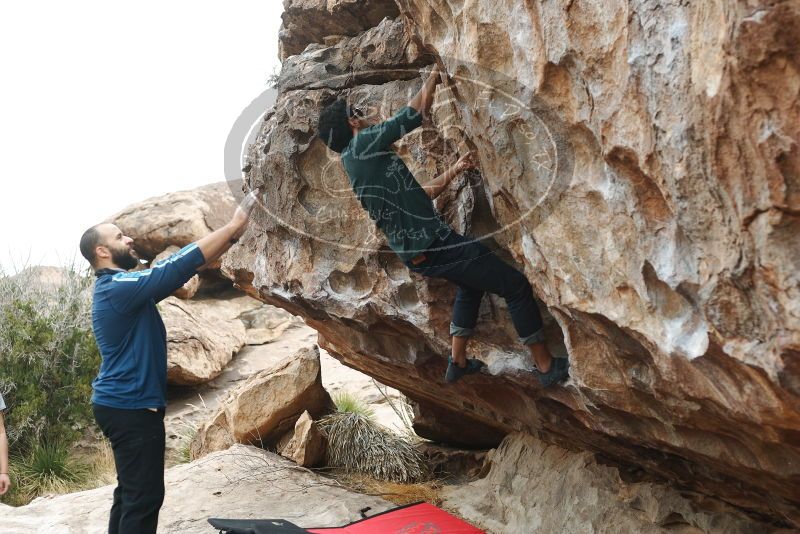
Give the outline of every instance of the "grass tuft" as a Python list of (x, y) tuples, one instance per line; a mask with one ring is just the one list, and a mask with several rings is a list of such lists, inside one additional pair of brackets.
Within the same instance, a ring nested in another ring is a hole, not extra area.
[(338, 411), (321, 419), (319, 423), (321, 429), (327, 437), (327, 449), (326, 453), (328, 467), (343, 469), (349, 473), (361, 473), (379, 480), (405, 483), (421, 481), (429, 477), (429, 472), (422, 456), (407, 436), (396, 435), (361, 413), (356, 412)]
[(374, 419), (374, 410), (362, 400), (356, 396), (346, 391), (341, 391), (333, 395), (333, 400), (336, 406), (337, 412), (344, 413), (357, 414), (362, 416), (367, 419), (372, 420)]
[(192, 453), (192, 443), (197, 435), (197, 427), (186, 425), (185, 429), (180, 433), (183, 442), (178, 451), (178, 463), (189, 463), (195, 459)]
[(116, 483), (116, 474), (112, 450), (107, 440), (103, 440), (95, 450), (89, 454), (84, 453), (77, 456), (69, 451), (64, 443), (53, 443), (37, 445), (23, 455), (18, 455), (10, 459), (10, 474), (12, 481), (11, 491), (2, 497), (2, 503), (14, 506), (22, 506), (43, 495), (72, 493)]
[(84, 485), (76, 490), (91, 489), (117, 483), (116, 470), (111, 444), (107, 439), (103, 438), (95, 451), (91, 453), (89, 457), (85, 459), (87, 465), (91, 465), (91, 472)]
[(15, 477), (19, 488), (24, 488), (24, 492), (32, 497), (53, 493), (59, 494), (71, 492), (80, 487), (88, 481), (91, 471), (87, 465), (77, 461), (70, 456), (68, 448), (64, 444), (57, 442), (46, 442), (32, 446), (27, 453), (11, 465), (15, 465)]

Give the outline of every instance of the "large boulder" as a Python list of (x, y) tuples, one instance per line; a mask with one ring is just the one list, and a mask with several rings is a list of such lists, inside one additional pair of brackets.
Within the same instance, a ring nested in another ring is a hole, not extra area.
[[(412, 49), (433, 52), (454, 78), (437, 90), (434, 117), (396, 146), (400, 155), (422, 182), (433, 178), (469, 146), (477, 151), (482, 171), (457, 178), (436, 204), (456, 230), (492, 238), (499, 254), (525, 272), (541, 302), (549, 345), (571, 359), (571, 380), (564, 386), (543, 391), (525, 368), (525, 351), (519, 346), (503, 301), (486, 297), (470, 353), (489, 362), (488, 373), (447, 386), (443, 383), (453, 285), (412, 275), (390, 251), (354, 197), (339, 160), (314, 136), (320, 108), (338, 96), (358, 98), (387, 117), (405, 104), (421, 82), (407, 75), (385, 80), (353, 72), (342, 86), (347, 44), (365, 42), (366, 34), (336, 41), (322, 39), (286, 64), (277, 86), (285, 88), (248, 153), (250, 186), (266, 186), (268, 202), (222, 268), (252, 295), (303, 316), (320, 334), (320, 344), (343, 362), (397, 388), (419, 404), (483, 425), (490, 432), (524, 431), (601, 454), (606, 458), (773, 519), (778, 524), (800, 526), (800, 258), (800, 95), (800, 7), (794, 2), (585, 2), (449, 1), (398, 0), (407, 37), (397, 37), (392, 24), (382, 24), (390, 46), (409, 48), (384, 68), (394, 74), (403, 69)], [(438, 431), (439, 440), (458, 433), (450, 423)]]
[[(231, 305), (225, 301), (213, 299), (201, 300), (182, 300), (171, 296), (160, 302), (158, 307), (166, 328), (168, 352), (167, 373), (168, 383), (176, 385), (196, 385), (210, 381), (221, 374), (227, 364), (244, 345), (247, 338), (245, 326), (231, 311)], [(247, 297), (240, 298), (251, 300)]]
[(144, 259), (151, 260), (171, 246), (182, 247), (195, 241), (226, 224), (234, 213), (236, 203), (233, 191), (238, 191), (238, 183), (219, 182), (192, 190), (175, 192), (149, 199), (130, 205), (107, 220), (117, 225), (123, 233), (133, 238), (136, 251)]
[(209, 421), (201, 426), (191, 446), (192, 456), (196, 458), (211, 452), (224, 449), (235, 443), (245, 443), (266, 446), (274, 443), (294, 426), (299, 417), (306, 411), (316, 419), (331, 409), (333, 403), (321, 383), (319, 352), (317, 347), (301, 349), (275, 366), (258, 372), (232, 391)]

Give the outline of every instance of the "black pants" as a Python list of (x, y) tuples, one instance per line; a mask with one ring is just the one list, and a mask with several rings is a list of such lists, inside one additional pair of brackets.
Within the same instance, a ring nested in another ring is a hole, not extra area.
[(164, 409), (155, 412), (145, 409), (119, 409), (93, 404), (94, 417), (105, 435), (111, 442), (117, 474), (117, 486), (114, 491), (109, 523), (109, 534), (147, 534), (156, 532), (159, 512), (164, 498), (164, 464), (165, 444)]
[(472, 335), (477, 322), (481, 300), (486, 291), (504, 298), (521, 343), (528, 345), (544, 342), (543, 322), (527, 278), (520, 272), (503, 261), (484, 245), (453, 231), (447, 238), (436, 240), (424, 254), (426, 260), (414, 265), (411, 260), (405, 262), (409, 269), (425, 276), (446, 279), (458, 285), (449, 334), (466, 338)]

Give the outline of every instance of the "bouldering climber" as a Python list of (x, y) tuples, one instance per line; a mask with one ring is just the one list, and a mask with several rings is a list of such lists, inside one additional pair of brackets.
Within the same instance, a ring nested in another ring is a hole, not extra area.
[(443, 80), (438, 66), (434, 66), (418, 93), (388, 120), (379, 123), (377, 114), (368, 112), (340, 98), (325, 108), (320, 115), (318, 135), (329, 148), (341, 155), (341, 160), (355, 194), (370, 217), (386, 237), (389, 245), (409, 269), (424, 276), (446, 279), (458, 285), (451, 323), (452, 348), (445, 377), (446, 382), (451, 383), (468, 374), (479, 372), (484, 365), (479, 359), (466, 359), (467, 343), (476, 326), (480, 303), (485, 292), (491, 292), (505, 299), (520, 341), (528, 348), (536, 376), (545, 388), (568, 377), (568, 359), (553, 358), (544, 342), (543, 323), (529, 283), (523, 274), (503, 261), (482, 243), (459, 234), (447, 225), (433, 205), (433, 201), (461, 171), (476, 167), (476, 156), (471, 153), (466, 154), (440, 176), (425, 185), (420, 185), (399, 156), (390, 148), (393, 143), (419, 126), (430, 111), (436, 86)]

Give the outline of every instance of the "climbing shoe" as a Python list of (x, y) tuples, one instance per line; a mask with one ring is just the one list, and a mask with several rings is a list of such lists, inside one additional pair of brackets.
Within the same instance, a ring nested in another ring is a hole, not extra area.
[(566, 358), (553, 358), (550, 369), (547, 373), (543, 373), (535, 369), (534, 373), (539, 380), (542, 386), (546, 388), (563, 381), (569, 377), (569, 360)]
[(450, 357), (448, 360), (448, 365), (444, 380), (448, 383), (453, 383), (455, 382), (465, 375), (470, 374), (478, 373), (484, 365), (482, 361), (475, 359), (468, 359), (465, 367), (459, 367)]

